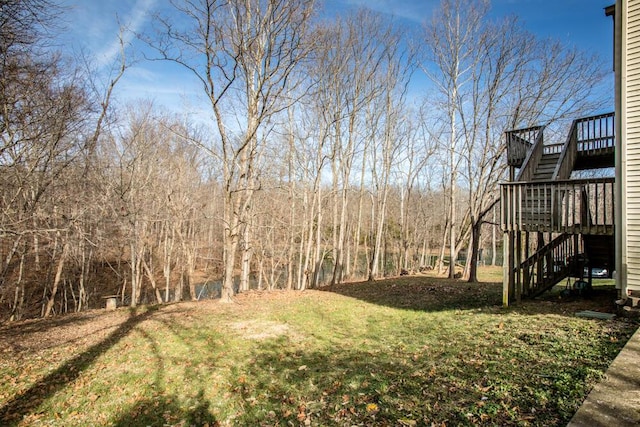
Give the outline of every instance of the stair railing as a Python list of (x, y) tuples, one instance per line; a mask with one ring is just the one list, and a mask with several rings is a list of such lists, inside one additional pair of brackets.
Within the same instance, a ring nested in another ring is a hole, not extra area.
[(532, 149), (528, 153), (518, 174), (516, 181), (531, 181), (542, 156), (544, 149), (544, 137), (543, 137), (545, 126), (539, 126), (535, 138)]
[(507, 145), (507, 162), (509, 166), (521, 168), (526, 158), (534, 144), (541, 128), (541, 126), (534, 126), (534, 127), (519, 129), (505, 132)]
[(552, 176), (553, 180), (569, 179), (577, 157), (577, 147), (578, 149), (577, 138), (578, 133), (577, 131), (579, 119), (573, 121), (567, 138), (562, 149), (558, 163)]
[(566, 233), (562, 233), (544, 246), (520, 264), (519, 271), (515, 274), (522, 274), (522, 296), (534, 297), (543, 293), (568, 276), (571, 271), (567, 261), (578, 254), (582, 249), (577, 235), (573, 235)]

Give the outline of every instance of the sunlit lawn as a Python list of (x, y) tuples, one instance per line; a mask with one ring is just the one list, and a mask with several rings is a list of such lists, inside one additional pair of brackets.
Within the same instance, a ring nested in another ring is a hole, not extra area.
[(500, 308), (501, 284), (470, 284), (426, 277), (411, 277), (377, 282), (345, 285), (326, 291), (254, 293), (239, 297), (236, 304), (223, 305), (213, 301), (169, 305), (132, 312), (126, 309), (7, 326), (0, 329), (0, 406), (0, 424), (71, 426), (100, 425), (138, 426), (155, 425), (336, 425), (341, 426), (364, 425), (565, 425), (636, 326), (623, 320), (604, 321), (574, 317), (576, 309), (599, 309), (602, 301), (535, 301), (510, 309)]

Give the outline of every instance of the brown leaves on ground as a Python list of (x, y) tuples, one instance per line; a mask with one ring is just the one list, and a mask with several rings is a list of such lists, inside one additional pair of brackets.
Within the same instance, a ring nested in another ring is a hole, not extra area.
[[(421, 310), (471, 309), (477, 307), (500, 306), (502, 295), (501, 283), (473, 283), (423, 276), (408, 276), (369, 282), (356, 282), (324, 287), (320, 289), (369, 302), (399, 308)], [(76, 349), (90, 346), (102, 340), (131, 317), (131, 308), (121, 308), (115, 311), (95, 310), (55, 318), (30, 320), (0, 325), (0, 354), (20, 354), (57, 348), (72, 347)], [(259, 302), (276, 301), (284, 307), (309, 292), (275, 290), (271, 291), (251, 291), (235, 296), (235, 303), (230, 306), (220, 305), (217, 300), (175, 303), (162, 306), (162, 310), (152, 314), (151, 318), (158, 317), (189, 321), (189, 317), (203, 311), (210, 313), (229, 311), (248, 311), (257, 312), (261, 310)], [(583, 310), (612, 312), (614, 295), (610, 289), (597, 290), (588, 298), (561, 298), (556, 295), (543, 297), (540, 301), (524, 302), (519, 309), (570, 314)], [(240, 322), (233, 325), (233, 329), (253, 331), (256, 339), (286, 334), (287, 325), (253, 325)]]

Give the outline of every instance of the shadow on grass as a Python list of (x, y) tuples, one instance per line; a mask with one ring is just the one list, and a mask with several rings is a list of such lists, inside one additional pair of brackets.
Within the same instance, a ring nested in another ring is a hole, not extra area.
[(469, 283), (461, 281), (423, 276), (412, 276), (368, 282), (348, 283), (321, 288), (323, 290), (362, 300), (374, 304), (410, 310), (429, 311), (461, 310), (474, 309), (490, 306), (501, 306), (502, 284), (498, 283)]
[(209, 408), (210, 404), (205, 398), (203, 390), (201, 389), (188, 407), (184, 408), (185, 405), (175, 396), (163, 396), (146, 399), (138, 402), (110, 425), (117, 427), (154, 426), (174, 425), (199, 426), (207, 425), (212, 427), (219, 425)]
[[(417, 276), (415, 277), (402, 277), (371, 282), (348, 283), (326, 287), (321, 289), (375, 304), (395, 308), (430, 312), (453, 310), (471, 310), (487, 308), (502, 310), (502, 283), (471, 283), (443, 278)], [(548, 292), (533, 300), (525, 300), (511, 306), (508, 310), (527, 315), (540, 314), (553, 314), (565, 316), (574, 316), (577, 311), (590, 310), (611, 313), (615, 312), (614, 301), (616, 297), (615, 287), (597, 287), (588, 295), (561, 296), (559, 289), (563, 287), (559, 285), (552, 292)]]
[(242, 412), (236, 420), (239, 425), (372, 425), (379, 426), (412, 425), (511, 425), (526, 424), (534, 420), (536, 425), (565, 425), (586, 395), (591, 371), (589, 367), (566, 370), (562, 357), (544, 357), (545, 363), (531, 364), (527, 357), (505, 362), (499, 349), (481, 356), (472, 348), (441, 347), (437, 351), (427, 350), (421, 353), (405, 354), (399, 349), (384, 351), (369, 348), (313, 350), (290, 350), (285, 338), (262, 344), (252, 355), (251, 362), (235, 371), (231, 392), (242, 398)]
[(10, 399), (0, 408), (0, 421), (12, 424), (19, 422), (21, 418), (35, 410), (47, 399), (74, 381), (101, 355), (107, 351), (128, 334), (139, 324), (151, 316), (159, 307), (151, 306), (141, 313), (134, 309), (131, 309), (129, 318), (114, 331), (102, 341), (92, 346), (85, 351), (77, 355), (38, 381), (26, 390)]
[(100, 310), (94, 310), (92, 311), (66, 314), (55, 317), (32, 319), (28, 319), (19, 321), (19, 327), (15, 327), (15, 323), (8, 322), (0, 325), (0, 336), (22, 336), (25, 334), (40, 332), (44, 332), (52, 328), (61, 327), (68, 325), (81, 325), (95, 321), (95, 319), (104, 315), (104, 312)]
[[(136, 330), (149, 345), (155, 362), (155, 378), (153, 384), (154, 395), (136, 401), (133, 405), (122, 411), (111, 421), (110, 425), (121, 427), (177, 425), (192, 426), (218, 426), (219, 424), (210, 409), (210, 403), (204, 395), (204, 389), (200, 388), (196, 395), (191, 397), (179, 397), (174, 394), (167, 393), (164, 388), (166, 368), (167, 364), (175, 363), (175, 359), (167, 358), (160, 342), (143, 327)], [(174, 322), (164, 319), (160, 315), (153, 319), (161, 324), (186, 346), (190, 345), (188, 338), (181, 334), (181, 329), (175, 326)], [(199, 378), (194, 375), (186, 375), (181, 381), (200, 382)], [(172, 314), (184, 312), (183, 310), (173, 310)], [(206, 333), (201, 339), (208, 337)]]

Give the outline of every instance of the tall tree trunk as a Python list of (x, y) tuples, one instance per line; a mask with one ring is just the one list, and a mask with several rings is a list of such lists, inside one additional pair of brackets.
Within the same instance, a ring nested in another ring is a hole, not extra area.
[(18, 276), (15, 283), (15, 291), (14, 300), (11, 312), (10, 321), (19, 320), (22, 318), (22, 310), (24, 302), (25, 287), (23, 279), (24, 265), (25, 256), (23, 252), (20, 257)]
[(137, 251), (136, 244), (133, 240), (130, 244), (130, 263), (131, 285), (131, 294), (130, 307), (136, 307), (137, 301), (137, 289), (139, 285), (138, 280), (137, 267), (139, 264), (137, 258), (138, 253)]
[(286, 263), (286, 281), (285, 286), (287, 290), (293, 290), (293, 284), (294, 274), (295, 268), (294, 263), (296, 219), (296, 207), (295, 190), (294, 167), (293, 162), (295, 150), (294, 125), (293, 108), (287, 108), (288, 126), (288, 145), (286, 165), (289, 182), (288, 190), (289, 208), (289, 224), (287, 236)]
[[(455, 275), (455, 265), (457, 256), (456, 245), (456, 188), (455, 190), (456, 182), (456, 174), (452, 170), (450, 185), (451, 185), (450, 192), (450, 198), (449, 203), (450, 207), (449, 222), (449, 249), (450, 259), (449, 278), (453, 279)], [(452, 150), (451, 159), (452, 165), (454, 161), (453, 148)]]
[[(175, 228), (169, 226), (169, 224), (165, 222), (164, 226), (165, 228), (165, 232), (163, 248), (163, 275), (165, 282), (165, 294), (164, 301), (169, 302), (170, 300), (170, 296), (171, 262), (172, 258), (173, 244), (175, 237)], [(169, 232), (169, 228), (171, 228), (171, 238)]]
[(239, 287), (240, 291), (244, 292), (249, 290), (250, 286), (249, 280), (250, 278), (250, 269), (252, 254), (252, 248), (250, 230), (251, 224), (249, 219), (243, 224), (243, 233), (241, 257), (241, 271)]
[(363, 216), (363, 206), (365, 189), (364, 184), (366, 169), (366, 163), (367, 147), (365, 147), (363, 154), (362, 165), (360, 173), (360, 184), (359, 189), (357, 219), (354, 240), (354, 254), (351, 262), (352, 266), (349, 270), (353, 271), (359, 271), (360, 241), (361, 231)]
[(47, 302), (44, 314), (44, 317), (49, 317), (53, 309), (58, 288), (61, 279), (62, 273), (66, 259), (69, 248), (69, 243), (65, 242), (61, 253), (58, 262), (56, 272), (53, 283), (51, 292), (51, 296)]
[(479, 253), (480, 242), (481, 236), (481, 231), (482, 221), (477, 221), (472, 219), (472, 232), (470, 253), (471, 261), (470, 265), (468, 282), (473, 283), (478, 282), (477, 273), (477, 269)]
[(448, 219), (445, 219), (445, 223), (443, 227), (443, 233), (439, 255), (438, 264), (438, 275), (442, 275), (444, 271), (444, 260), (446, 248), (449, 229)]
[(315, 226), (315, 247), (314, 256), (315, 262), (313, 276), (312, 288), (318, 288), (320, 281), (320, 277), (323, 266), (324, 254), (321, 247), (321, 240), (322, 236), (321, 232), (323, 216), (322, 214), (321, 191), (319, 186), (316, 191), (317, 224)]
[[(381, 199), (378, 203), (379, 205), (377, 215), (377, 223), (374, 237), (375, 241), (373, 251), (373, 255), (368, 280), (373, 281), (378, 275), (378, 265), (385, 258), (381, 256), (381, 248), (383, 240), (386, 240), (384, 231), (385, 227), (386, 215), (387, 193), (386, 184), (382, 190)], [(384, 270), (381, 270), (383, 275), (385, 274)]]
[(344, 250), (346, 231), (346, 215), (348, 199), (348, 189), (343, 182), (343, 188), (341, 194), (341, 206), (338, 227), (339, 225), (339, 230), (336, 250), (335, 252), (336, 256), (331, 285), (342, 283), (344, 256)]
[(157, 304), (162, 304), (162, 297), (160, 291), (158, 287), (152, 270), (146, 260), (143, 258), (142, 262), (142, 266), (145, 272), (154, 292), (156, 299)]

